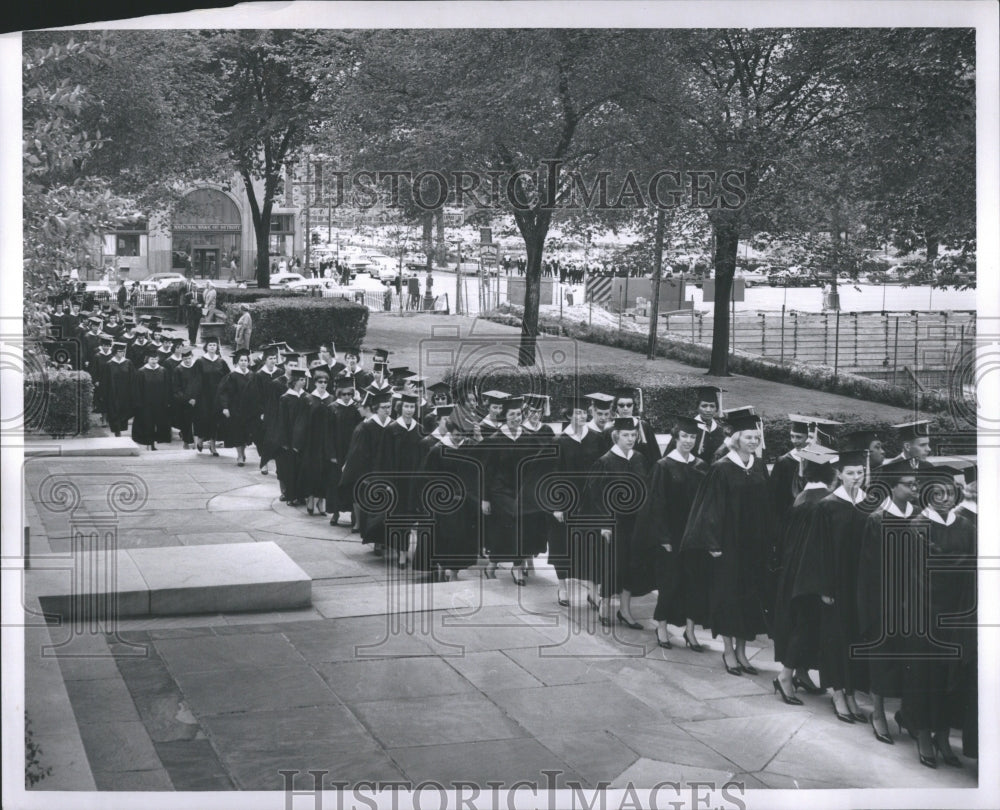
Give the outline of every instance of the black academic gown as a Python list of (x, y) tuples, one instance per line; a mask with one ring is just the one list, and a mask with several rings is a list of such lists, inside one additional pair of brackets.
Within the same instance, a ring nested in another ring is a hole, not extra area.
[(415, 477), (421, 461), (419, 424), (415, 418), (411, 420), (409, 429), (403, 426), (401, 418), (396, 418), (385, 428), (391, 469), (385, 474), (394, 491), (392, 506), (378, 513), (368, 525), (367, 530), (370, 535), (386, 538), (372, 542), (383, 542), (392, 550), (405, 551), (409, 546), (409, 530), (415, 517), (415, 510), (419, 509), (419, 500), (423, 483)]
[[(191, 444), (194, 440), (194, 430), (193, 426), (196, 406), (202, 395), (202, 382), (200, 369), (196, 362), (187, 367), (182, 363), (171, 372), (172, 388), (172, 405), (173, 423), (179, 430), (183, 442)], [(195, 405), (190, 404), (191, 399), (195, 401)]]
[(350, 487), (344, 485), (341, 480), (342, 476), (341, 472), (345, 463), (354, 431), (363, 419), (356, 406), (352, 403), (345, 405), (337, 401), (333, 405), (335, 420), (335, 456), (337, 460), (331, 481), (335, 481), (332, 491), (327, 494), (328, 512), (332, 505), (337, 512), (348, 512), (353, 511), (353, 499)]
[(820, 685), (824, 688), (851, 691), (867, 691), (869, 685), (868, 668), (865, 662), (852, 656), (850, 652), (851, 645), (860, 643), (861, 638), (857, 608), (858, 574), (862, 536), (870, 513), (865, 507), (865, 499), (854, 505), (837, 493), (839, 489), (822, 500), (817, 507), (794, 587), (794, 596), (826, 596), (834, 598), (833, 604), (820, 603), (819, 652)]
[(133, 394), (135, 369), (127, 359), (123, 359), (120, 363), (112, 359), (105, 365), (103, 386), (108, 426), (112, 432), (119, 433), (127, 429), (129, 420), (133, 414)]
[(132, 427), (132, 440), (141, 445), (150, 445), (154, 443), (170, 443), (172, 434), (170, 415), (170, 406), (172, 393), (170, 371), (161, 367), (153, 368), (145, 366), (137, 370), (133, 378), (133, 395), (132, 400), (134, 415)]
[(228, 409), (230, 413), (229, 417), (220, 416), (220, 424), (224, 441), (227, 447), (245, 446), (253, 442), (255, 433), (259, 427), (259, 409), (256, 397), (256, 387), (254, 381), (254, 372), (241, 373), (233, 369), (219, 384), (216, 397), (219, 414)]
[(905, 517), (895, 515), (883, 506), (873, 512), (865, 522), (859, 555), (857, 596), (859, 629), (863, 644), (854, 647), (855, 657), (868, 664), (871, 692), (884, 697), (901, 697), (903, 690), (903, 668), (901, 656), (905, 654), (905, 645), (899, 627), (904, 615), (915, 603), (911, 592), (916, 585), (911, 560), (915, 560), (919, 547), (926, 544), (926, 537), (920, 538), (912, 526), (916, 511)]
[[(925, 511), (914, 519), (912, 526), (917, 539), (926, 541), (927, 564), (913, 568), (916, 596), (929, 602), (929, 634), (909, 633), (904, 643), (909, 654), (904, 663), (902, 712), (906, 726), (915, 731), (923, 729), (935, 730), (962, 727), (968, 696), (967, 666), (976, 659), (977, 627), (969, 621), (975, 602), (976, 529), (967, 519), (957, 516), (946, 526)], [(952, 658), (945, 657), (946, 645), (954, 645)], [(957, 619), (963, 626), (953, 626)]]
[(279, 445), (275, 443), (279, 400), (286, 389), (284, 373), (277, 366), (271, 374), (263, 366), (254, 372), (253, 382), (256, 405), (259, 412), (259, 420), (254, 439), (262, 465), (277, 457)]
[(352, 496), (358, 503), (357, 520), (363, 543), (384, 544), (384, 508), (377, 509), (382, 500), (376, 493), (359, 498), (358, 486), (369, 474), (383, 477), (392, 472), (392, 448), (389, 438), (388, 427), (392, 424), (391, 420), (384, 425), (371, 418), (356, 426), (341, 476), (341, 484), (351, 487)]
[[(573, 578), (597, 583), (599, 576), (594, 563), (603, 541), (592, 529), (582, 529), (573, 525), (575, 518), (588, 513), (585, 497), (586, 479), (595, 462), (606, 452), (605, 436), (589, 429), (579, 441), (565, 431), (555, 438), (556, 455), (553, 463), (555, 472), (564, 486), (569, 488), (570, 497), (564, 509), (552, 510), (564, 512), (564, 522), (556, 521), (554, 517), (549, 524), (548, 562), (555, 567), (558, 579)], [(558, 491), (552, 495), (558, 497)]]
[(299, 463), (300, 492), (305, 496), (326, 499), (334, 469), (336, 428), (332, 394), (322, 399), (314, 394), (303, 395), (304, 403), (298, 415), (298, 422), (294, 429), (294, 445)]
[(289, 389), (279, 398), (277, 422), (275, 428), (275, 438), (278, 449), (276, 461), (276, 472), (282, 494), (286, 501), (295, 501), (304, 497), (301, 491), (299, 476), (299, 466), (294, 445), (296, 425), (300, 423), (299, 414), (305, 406), (306, 394)]
[(112, 352), (105, 353), (98, 350), (93, 356), (91, 364), (91, 375), (94, 387), (93, 400), (93, 410), (107, 416), (107, 407), (105, 385), (105, 372), (107, 364), (113, 356)]
[[(637, 520), (632, 543), (632, 573), (633, 595), (639, 595), (655, 589), (658, 597), (653, 619), (683, 627), (689, 617), (701, 625), (708, 622), (709, 558), (704, 551), (681, 552), (681, 544), (691, 506), (698, 488), (709, 467), (692, 453), (687, 463), (667, 455), (653, 465), (650, 479), (648, 500)], [(664, 548), (665, 544), (672, 546), (669, 552)]]
[(810, 545), (809, 540), (816, 519), (819, 506), (831, 493), (825, 485), (818, 488), (803, 489), (796, 498), (784, 521), (777, 550), (778, 562), (775, 605), (772, 614), (771, 633), (774, 643), (774, 660), (797, 670), (817, 669), (819, 665), (820, 597), (810, 588), (798, 588), (800, 575), (808, 577), (816, 561), (809, 558)]
[(218, 403), (218, 388), (223, 379), (230, 373), (230, 368), (226, 360), (219, 356), (212, 362), (207, 356), (201, 356), (194, 363), (198, 366), (202, 381), (202, 395), (195, 407), (194, 432), (202, 440), (215, 440), (221, 438), (221, 412)]
[(647, 502), (649, 467), (646, 457), (634, 450), (628, 460), (611, 449), (594, 462), (584, 495), (586, 502), (604, 529), (612, 529), (611, 542), (602, 540), (599, 577), (602, 598), (618, 594), (624, 589), (632, 591), (632, 540), (638, 513)]
[(546, 551), (550, 530), (550, 521), (554, 520), (550, 512), (545, 510), (538, 497), (538, 489), (544, 477), (555, 469), (555, 433), (548, 424), (542, 423), (533, 430), (526, 421), (521, 428), (537, 449), (537, 459), (525, 468), (524, 482), (522, 486), (523, 502), (521, 513), (521, 533), (524, 543), (524, 551), (529, 556), (535, 556)]
[(721, 556), (711, 560), (710, 620), (713, 636), (720, 635), (749, 640), (766, 631), (764, 578), (774, 538), (774, 523), (768, 491), (766, 470), (762, 461), (755, 457), (749, 470), (737, 464), (727, 455), (711, 466), (694, 499), (682, 543), (682, 550), (721, 551)]
[[(459, 570), (469, 568), (477, 564), (483, 541), (483, 529), (480, 448), (467, 440), (456, 448), (450, 438), (435, 443), (421, 460), (420, 471), (424, 477), (424, 486), (434, 488), (433, 510), (428, 510), (420, 503), (421, 519), (418, 523), (418, 541), (413, 565), (420, 570), (430, 570), (439, 565), (444, 569)], [(430, 519), (429, 530), (424, 524)]]
[[(964, 613), (962, 620), (968, 627), (966, 631), (969, 644), (967, 654), (963, 655), (960, 677), (958, 686), (963, 697), (961, 709), (962, 717), (961, 721), (963, 745), (963, 755), (978, 759), (978, 659), (977, 636), (974, 628), (978, 627), (977, 593), (976, 572), (965, 572), (966, 582), (962, 590), (971, 597), (971, 605)], [(969, 521), (973, 528), (976, 541), (970, 561), (975, 562), (977, 553), (978, 511), (977, 506), (962, 502), (955, 509), (955, 515)]]

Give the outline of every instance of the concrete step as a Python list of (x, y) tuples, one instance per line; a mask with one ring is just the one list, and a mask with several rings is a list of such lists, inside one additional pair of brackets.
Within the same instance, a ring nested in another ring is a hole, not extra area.
[(25, 436), (24, 453), (25, 457), (55, 456), (69, 457), (92, 456), (139, 456), (142, 448), (131, 440), (130, 435), (118, 437), (111, 436), (103, 437), (71, 437), (66, 439), (54, 440), (47, 437)]
[(127, 617), (280, 610), (305, 607), (311, 604), (311, 579), (275, 542), (260, 542), (130, 549), (111, 551), (86, 551), (66, 556), (64, 562), (50, 557), (45, 562), (46, 570), (33, 569), (27, 574), (29, 590), (36, 594), (45, 612), (62, 615), (64, 621), (81, 621), (112, 616)]

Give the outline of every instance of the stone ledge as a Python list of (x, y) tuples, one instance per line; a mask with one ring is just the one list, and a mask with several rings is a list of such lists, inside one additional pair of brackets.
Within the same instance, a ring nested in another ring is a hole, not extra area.
[[(31, 588), (47, 612), (85, 618), (105, 616), (114, 611), (118, 618), (131, 617), (275, 610), (305, 607), (311, 604), (311, 579), (275, 542), (264, 542), (130, 549), (110, 553), (86, 551), (71, 570), (30, 572)], [(89, 574), (93, 578), (74, 587), (75, 583)], [(67, 568), (75, 562), (69, 557)]]

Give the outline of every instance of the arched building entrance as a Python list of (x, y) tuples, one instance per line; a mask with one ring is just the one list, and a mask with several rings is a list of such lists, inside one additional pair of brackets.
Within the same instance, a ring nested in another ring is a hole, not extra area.
[(239, 272), (242, 225), (239, 209), (232, 199), (223, 192), (208, 187), (192, 191), (183, 198), (174, 213), (173, 220), (171, 249), (173, 269), (195, 277), (216, 279), (230, 276), (230, 266), (233, 259), (237, 264), (237, 277)]

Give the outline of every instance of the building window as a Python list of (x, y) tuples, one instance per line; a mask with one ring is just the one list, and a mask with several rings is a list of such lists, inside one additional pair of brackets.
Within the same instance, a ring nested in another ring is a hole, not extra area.
[(124, 257), (136, 257), (140, 256), (140, 234), (116, 234), (115, 256)]

